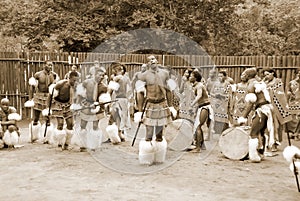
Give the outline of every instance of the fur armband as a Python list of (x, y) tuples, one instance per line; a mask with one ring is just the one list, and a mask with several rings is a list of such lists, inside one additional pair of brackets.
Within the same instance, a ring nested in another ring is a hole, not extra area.
[(138, 93), (141, 92), (145, 91), (145, 85), (146, 83), (140, 80), (137, 80), (135, 84), (135, 89)]
[(137, 112), (135, 113), (134, 114), (134, 121), (135, 123), (139, 123), (142, 119), (142, 112)]
[(177, 88), (177, 84), (173, 79), (169, 79), (168, 81), (167, 79), (167, 85), (171, 91), (175, 90)]
[(21, 120), (21, 116), (17, 113), (12, 113), (8, 115), (8, 120), (13, 120), (20, 121)]
[(29, 82), (28, 82), (30, 86), (35, 86), (35, 88), (38, 84), (38, 82), (34, 77), (30, 77), (32, 78), (29, 78)]
[(96, 108), (92, 109), (90, 109), (91, 113), (95, 114), (99, 112), (100, 110), (100, 106), (96, 106)]
[[(300, 162), (298, 161), (295, 162), (296, 171), (299, 171), (300, 169)], [(292, 162), (290, 165), (291, 166), (289, 166), (291, 171), (294, 172), (294, 166)]]
[(118, 90), (120, 86), (119, 83), (118, 83), (114, 81), (110, 81), (108, 87), (110, 89), (117, 91)]
[(77, 104), (71, 104), (70, 109), (71, 110), (80, 110), (82, 108), (81, 105)]
[[(44, 117), (49, 116), (49, 108), (45, 108), (47, 109), (43, 109), (42, 112), (42, 116), (46, 116)], [(52, 115), (52, 111), (50, 108), (50, 115)]]
[(33, 100), (29, 100), (25, 102), (24, 105), (24, 106), (29, 108), (34, 107), (34, 103), (35, 104)]
[(102, 103), (111, 101), (111, 97), (110, 94), (106, 93), (102, 93), (99, 97), (99, 102)]
[(79, 95), (84, 98), (86, 98), (86, 90), (82, 83), (81, 83), (77, 85), (76, 90), (76, 96)]
[(295, 146), (291, 145), (293, 146), (288, 146), (284, 149), (283, 153), (283, 157), (288, 161), (286, 162), (292, 162), (292, 161), (295, 156), (296, 155), (300, 155), (300, 149)]
[(262, 82), (259, 82), (254, 84), (256, 94), (257, 93), (263, 92), (262, 91), (267, 89), (266, 84)]
[(248, 119), (247, 121), (247, 118), (241, 117), (239, 117), (237, 121), (238, 124), (247, 123)]
[(267, 85), (266, 84), (262, 82), (259, 82), (254, 84), (255, 90), (256, 93), (263, 92), (264, 96), (267, 101), (271, 102), (271, 100), (269, 92), (267, 88)]
[(232, 92), (236, 92), (237, 88), (237, 85), (236, 84), (232, 84), (230, 85), (231, 89)]
[(169, 107), (169, 109), (173, 117), (176, 118), (177, 116), (177, 110), (173, 107)]
[(60, 78), (57, 74), (55, 77), (54, 83), (58, 83), (56, 82), (60, 81)]
[(256, 94), (252, 93), (248, 93), (247, 95), (246, 93), (245, 100), (247, 102), (253, 103), (256, 102), (257, 98)]
[(53, 98), (58, 96), (59, 95), (59, 91), (55, 89), (55, 84), (51, 84), (49, 87), (49, 91), (50, 95), (52, 95)]

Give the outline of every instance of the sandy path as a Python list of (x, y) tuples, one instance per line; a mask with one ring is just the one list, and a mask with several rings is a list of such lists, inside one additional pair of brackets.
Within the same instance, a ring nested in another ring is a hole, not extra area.
[[(84, 152), (79, 152), (75, 149), (68, 151), (62, 151), (49, 145), (26, 143), (24, 147), (13, 150), (0, 150), (0, 164), (1, 170), (0, 181), (0, 200), (8, 200), (12, 201), (25, 200), (126, 200), (132, 201), (137, 200), (236, 200), (300, 200), (300, 195), (297, 191), (295, 179), (280, 151), (278, 156), (267, 158), (262, 163), (251, 163), (247, 161), (233, 161), (225, 158), (220, 152), (217, 145), (205, 159), (200, 154), (186, 153), (177, 154), (175, 158), (169, 155), (168, 165), (161, 165), (161, 169), (153, 167), (149, 173), (140, 171), (144, 168), (137, 163), (137, 153), (138, 143), (134, 147), (130, 147), (131, 141), (128, 141), (117, 147), (106, 143), (102, 148), (103, 152), (112, 153), (109, 157), (104, 157), (103, 154)], [(117, 155), (115, 150), (132, 154), (132, 158), (124, 159), (122, 155)], [(26, 129), (22, 129), (22, 138), (27, 139)], [(121, 170), (127, 169), (129, 173), (125, 173), (114, 169), (119, 166)], [(109, 158), (113, 168), (106, 167), (108, 158)], [(292, 142), (300, 148), (300, 142)], [(286, 146), (286, 138), (281, 148)], [(135, 174), (138, 170), (141, 174)], [(24, 123), (24, 128), (28, 124)]]

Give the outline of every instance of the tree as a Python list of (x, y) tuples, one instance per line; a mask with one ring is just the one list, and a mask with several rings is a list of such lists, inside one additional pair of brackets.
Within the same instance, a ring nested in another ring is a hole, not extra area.
[[(165, 1), (151, 0), (138, 1), (134, 0), (108, 0), (104, 1), (92, 0), (51, 0), (47, 1), (41, 0), (14, 0), (8, 1), (0, 0), (0, 31), (5, 39), (19, 39), (13, 41), (21, 41), (22, 47), (31, 50), (52, 50), (72, 52), (79, 51), (92, 51), (100, 44), (119, 34), (142, 28), (150, 28), (170, 30), (185, 35), (199, 44), (211, 55), (238, 55), (277, 54), (286, 53), (293, 49), (299, 49), (299, 22), (299, 6), (300, 0), (233, 0), (229, 1), (211, 0), (169, 0)], [(180, 39), (169, 38), (169, 49), (175, 49), (182, 48)], [(126, 42), (131, 46), (130, 40)]]
[(294, 49), (300, 49), (299, 38), (299, 31), (300, 13), (299, 9), (300, 2), (299, 0), (283, 1), (275, 1), (271, 2), (266, 0), (261, 0), (256, 3), (249, 5), (240, 15), (240, 16), (235, 24), (236, 29), (239, 30), (237, 41), (240, 47), (238, 52), (237, 50), (235, 55), (276, 55), (289, 54), (290, 51)]

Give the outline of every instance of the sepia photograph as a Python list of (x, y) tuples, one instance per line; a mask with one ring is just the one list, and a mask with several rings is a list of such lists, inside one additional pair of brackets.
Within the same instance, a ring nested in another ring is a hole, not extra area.
[(0, 200), (19, 201), (71, 201), (75, 200), (132, 201), (239, 201), (300, 200), (300, 0), (168, 0), (162, 1), (150, 0), (0, 0), (0, 192)]

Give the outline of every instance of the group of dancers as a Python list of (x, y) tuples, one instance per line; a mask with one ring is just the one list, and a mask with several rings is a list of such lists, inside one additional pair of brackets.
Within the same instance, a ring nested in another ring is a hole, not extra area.
[[(246, 125), (250, 126), (249, 141), (249, 159), (254, 162), (260, 162), (267, 152), (276, 152), (282, 140), (282, 135), (284, 131), (291, 133), (290, 136), (296, 140), (300, 139), (299, 113), (300, 91), (300, 71), (296, 70), (296, 78), (286, 86), (286, 92), (282, 81), (271, 68), (265, 68), (260, 71), (256, 68), (246, 68), (241, 75), (239, 83), (235, 83), (233, 79), (228, 76), (226, 70), (211, 69), (207, 81), (202, 76), (201, 70), (194, 68), (187, 68), (182, 76), (176, 75), (170, 67), (161, 66), (153, 55), (148, 57), (148, 63), (142, 65), (141, 70), (134, 74), (131, 80), (126, 71), (126, 66), (116, 61), (110, 65), (112, 72), (109, 78), (105, 68), (96, 63), (90, 68), (89, 74), (83, 78), (76, 65), (61, 79), (53, 70), (53, 62), (46, 61), (42, 71), (37, 72), (29, 80), (30, 89), (29, 100), (25, 103), (25, 107), (33, 108), (33, 119), (29, 124), (32, 142), (42, 140), (42, 142), (54, 144), (63, 150), (67, 150), (74, 145), (78, 145), (80, 151), (95, 150), (100, 147), (101, 143), (108, 142), (116, 145), (126, 141), (126, 131), (132, 127), (132, 116), (135, 122), (144, 124), (146, 128), (146, 135), (139, 143), (139, 163), (144, 164), (163, 163), (166, 156), (168, 144), (164, 131), (168, 124), (177, 119), (187, 119), (193, 126), (192, 134), (194, 139), (191, 145), (192, 152), (200, 153), (205, 147), (205, 140), (209, 140), (212, 134), (220, 134), (227, 129), (234, 126)], [(1, 102), (0, 116), (1, 126), (0, 147), (13, 147), (18, 145), (20, 134), (16, 121), (22, 120), (15, 109), (9, 105), (9, 100), (5, 97)], [(105, 130), (108, 136), (104, 136), (98, 121), (104, 118), (109, 118)], [(208, 128), (207, 133), (202, 129), (205, 124)], [(42, 114), (45, 120), (43, 125), (40, 120)], [(108, 141), (102, 141), (106, 137)], [(88, 126), (89, 121), (92, 125)]]

